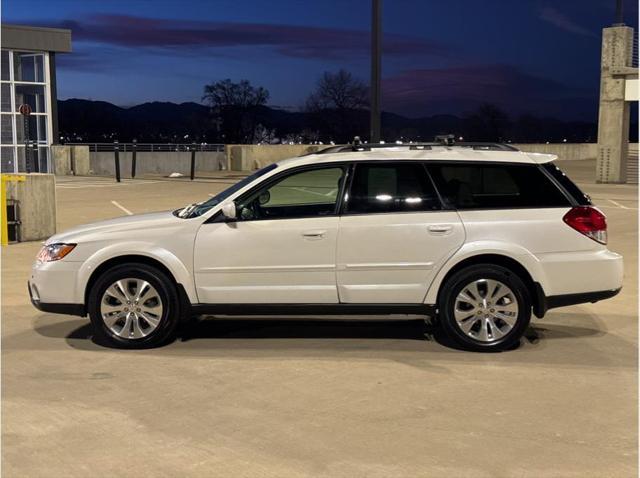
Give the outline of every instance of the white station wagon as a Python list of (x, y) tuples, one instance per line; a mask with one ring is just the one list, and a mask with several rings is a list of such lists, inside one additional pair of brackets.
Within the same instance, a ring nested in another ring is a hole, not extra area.
[(82, 226), (51, 237), (39, 253), (28, 285), (33, 304), (42, 311), (90, 316), (97, 337), (117, 347), (136, 348), (158, 346), (173, 338), (181, 321), (193, 315), (266, 315), (421, 314), (432, 318), (456, 344), (471, 350), (503, 350), (516, 344), (529, 324), (532, 313), (541, 319), (550, 308), (610, 298), (620, 292), (623, 274), (622, 256), (607, 250), (606, 218), (580, 189), (552, 163), (556, 156), (521, 152), (505, 145), (462, 143), (454, 146), (436, 143), (421, 145), (380, 145), (344, 146), (271, 164), (206, 201), (173, 211), (130, 216)]

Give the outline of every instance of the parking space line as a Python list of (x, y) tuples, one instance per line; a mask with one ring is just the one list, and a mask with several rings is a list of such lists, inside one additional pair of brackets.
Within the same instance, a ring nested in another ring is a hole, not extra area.
[(88, 181), (76, 180), (62, 180), (56, 182), (56, 188), (61, 189), (83, 189), (101, 187), (113, 187), (137, 185), (150, 184), (155, 184), (161, 181), (135, 180), (124, 180), (120, 183), (114, 182), (110, 180), (92, 180)]
[(134, 213), (129, 210), (121, 205), (116, 201), (111, 200), (113, 201), (110, 202), (115, 206), (120, 209), (128, 215), (133, 215)]
[(609, 205), (600, 205), (596, 204), (597, 207), (607, 209), (619, 209), (632, 210), (636, 211), (639, 209), (637, 208), (633, 208), (629, 207), (621, 208), (617, 206)]
[(624, 209), (630, 209), (630, 208), (619, 203), (613, 200), (609, 199), (606, 200), (618, 207)]
[(320, 196), (328, 197), (336, 191), (336, 189), (334, 189), (328, 192), (329, 193), (324, 193), (315, 191), (301, 187), (289, 187), (292, 189), (301, 192), (315, 195)]

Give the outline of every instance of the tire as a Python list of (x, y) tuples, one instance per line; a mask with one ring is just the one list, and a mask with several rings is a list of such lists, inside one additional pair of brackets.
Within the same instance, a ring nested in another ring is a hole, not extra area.
[(439, 311), (438, 322), (447, 336), (463, 349), (475, 351), (500, 351), (510, 349), (518, 344), (529, 324), (531, 317), (531, 300), (527, 287), (519, 276), (507, 268), (491, 264), (477, 264), (465, 268), (455, 273), (443, 284), (438, 306)]
[[(185, 308), (181, 303), (175, 284), (166, 274), (156, 268), (145, 264), (131, 263), (116, 266), (102, 274), (96, 281), (90, 291), (88, 298), (88, 311), (96, 336), (97, 342), (117, 348), (135, 349), (150, 348), (163, 345), (174, 338)], [(136, 303), (136, 295), (141, 296)]]

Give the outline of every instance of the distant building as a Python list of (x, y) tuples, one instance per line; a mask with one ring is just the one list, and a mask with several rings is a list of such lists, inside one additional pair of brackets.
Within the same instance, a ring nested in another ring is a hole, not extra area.
[(25, 135), (24, 117), (18, 111), (22, 104), (29, 104), (32, 112), (28, 120), (29, 139), (33, 141), (32, 168), (34, 172), (48, 172), (52, 170), (51, 165), (50, 145), (58, 142), (56, 76), (56, 53), (71, 53), (71, 30), (58, 29), (1, 24), (1, 90), (0, 95), (1, 109), (0, 159), (2, 172), (26, 172)]

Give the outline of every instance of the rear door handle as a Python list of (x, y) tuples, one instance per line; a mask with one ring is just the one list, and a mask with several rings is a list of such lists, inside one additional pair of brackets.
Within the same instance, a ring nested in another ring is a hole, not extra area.
[(428, 226), (428, 230), (431, 234), (438, 235), (444, 235), (448, 234), (453, 230), (453, 226), (448, 224), (435, 224), (437, 225), (432, 225)]
[(327, 231), (321, 230), (314, 230), (312, 231), (307, 231), (302, 233), (302, 235), (305, 239), (312, 240), (316, 240), (323, 239), (326, 232)]

